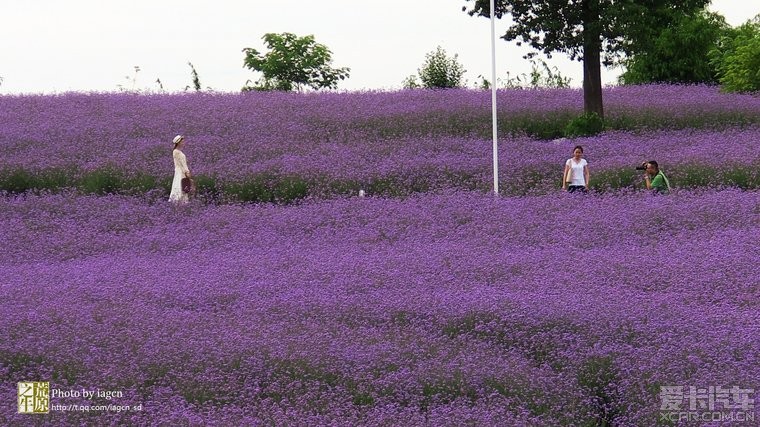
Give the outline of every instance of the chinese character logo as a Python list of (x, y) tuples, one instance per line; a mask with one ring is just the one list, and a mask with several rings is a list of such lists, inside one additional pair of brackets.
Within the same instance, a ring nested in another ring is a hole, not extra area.
[(660, 386), (661, 411), (676, 411), (680, 410), (684, 399), (683, 386)]
[(50, 401), (49, 395), (50, 393), (49, 382), (18, 382), (18, 413), (23, 414), (34, 414), (38, 413), (43, 414), (48, 413)]
[(729, 388), (711, 385), (705, 388), (701, 388), (694, 386), (688, 386), (688, 393), (685, 386), (661, 386), (659, 396), (661, 401), (660, 412), (660, 420), (671, 424), (677, 422), (755, 422), (755, 399), (751, 397), (754, 393), (754, 389), (735, 386)]

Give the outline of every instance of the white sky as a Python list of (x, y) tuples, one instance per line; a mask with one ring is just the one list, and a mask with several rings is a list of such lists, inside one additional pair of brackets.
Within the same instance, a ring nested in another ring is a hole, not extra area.
[[(133, 84), (124, 77), (135, 75), (134, 66), (140, 66), (135, 88), (157, 90), (156, 78), (160, 78), (166, 91), (180, 91), (191, 84), (189, 61), (195, 66), (203, 86), (219, 91), (238, 91), (248, 79), (256, 80), (260, 75), (242, 67), (244, 47), (266, 51), (261, 37), (268, 32), (291, 32), (301, 36), (311, 34), (333, 52), (333, 65), (351, 67), (351, 78), (340, 83), (339, 88), (347, 90), (374, 89), (399, 89), (404, 78), (417, 72), (427, 54), (439, 45), (451, 55), (458, 54), (471, 86), (481, 74), (490, 78), (490, 24), (488, 19), (472, 17), (461, 11), (463, 0), (131, 0), (2, 0), (0, 8), (0, 93), (47, 93), (71, 91), (117, 91), (119, 84), (131, 89)], [(521, 56), (531, 50), (497, 39), (497, 74), (501, 78), (530, 71), (530, 63)], [(755, 0), (714, 0), (711, 9), (724, 15), (731, 26), (740, 25), (760, 13), (760, 3)], [(557, 53), (548, 63), (558, 68), (563, 76), (572, 78), (572, 86), (582, 85), (582, 66)], [(604, 83), (614, 83), (620, 69), (603, 70)], [(509, 21), (496, 22), (497, 37), (505, 32)]]

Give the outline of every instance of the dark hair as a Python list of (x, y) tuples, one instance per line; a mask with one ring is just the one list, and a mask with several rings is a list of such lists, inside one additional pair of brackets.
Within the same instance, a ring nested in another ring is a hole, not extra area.
[(647, 163), (652, 165), (655, 169), (659, 171), (659, 167), (657, 162), (653, 160), (652, 161), (648, 161)]
[(583, 147), (579, 145), (578, 145), (574, 147), (573, 152), (578, 149), (583, 153)]

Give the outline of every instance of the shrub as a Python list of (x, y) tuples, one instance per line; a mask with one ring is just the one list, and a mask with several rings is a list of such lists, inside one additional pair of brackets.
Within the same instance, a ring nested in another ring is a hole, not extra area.
[(74, 186), (73, 178), (70, 172), (64, 169), (55, 168), (47, 170), (43, 172), (31, 172), (22, 168), (18, 168), (0, 171), (0, 190), (18, 194), (35, 190), (57, 190), (68, 187)]
[(273, 191), (276, 202), (277, 201), (286, 203), (295, 201), (307, 197), (309, 192), (309, 185), (305, 179), (300, 177), (281, 177), (275, 186)]
[(449, 57), (444, 49), (438, 46), (436, 50), (427, 54), (425, 62), (422, 67), (418, 72), (422, 86), (429, 89), (442, 89), (463, 87), (462, 78), (466, 70), (463, 67), (458, 61), (458, 56), (456, 53), (453, 57)]
[(123, 188), (122, 180), (117, 171), (107, 168), (92, 171), (84, 176), (81, 181), (81, 188), (85, 193), (104, 194), (114, 194)]
[(565, 128), (564, 133), (566, 137), (591, 136), (600, 133), (604, 128), (604, 123), (602, 118), (598, 114), (591, 112), (593, 113), (585, 113), (573, 119), (571, 119)]
[(309, 183), (306, 179), (296, 176), (280, 176), (266, 175), (252, 176), (243, 181), (238, 181), (225, 184), (218, 191), (216, 186), (213, 187), (213, 198), (219, 198), (220, 195), (225, 198), (241, 202), (266, 202), (291, 203), (309, 196)]
[(34, 176), (22, 169), (16, 169), (18, 170), (4, 171), (0, 177), (0, 184), (2, 185), (2, 189), (11, 193), (22, 193), (35, 187), (34, 184)]
[(231, 183), (225, 185), (223, 190), (226, 196), (241, 202), (270, 202), (274, 200), (274, 198), (271, 191), (263, 180), (250, 178), (249, 180)]

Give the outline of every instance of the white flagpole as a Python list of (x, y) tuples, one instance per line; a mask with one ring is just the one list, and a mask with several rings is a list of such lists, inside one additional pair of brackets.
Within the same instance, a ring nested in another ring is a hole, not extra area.
[(498, 153), (497, 130), (497, 112), (496, 89), (497, 84), (496, 77), (495, 22), (495, 0), (490, 0), (491, 39), (492, 76), (491, 87), (492, 91), (492, 122), (493, 144), (493, 168), (494, 190), (495, 195), (499, 195), (498, 178)]

